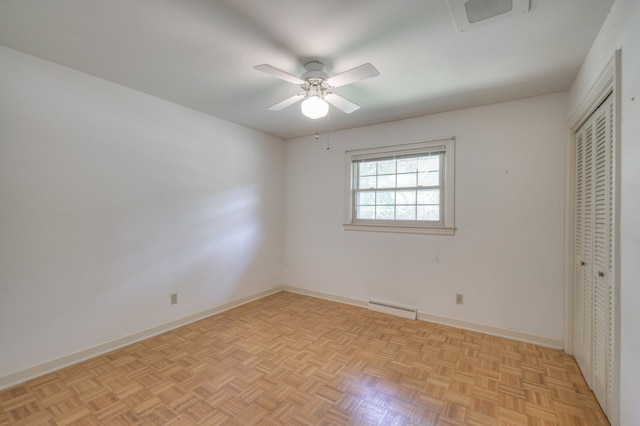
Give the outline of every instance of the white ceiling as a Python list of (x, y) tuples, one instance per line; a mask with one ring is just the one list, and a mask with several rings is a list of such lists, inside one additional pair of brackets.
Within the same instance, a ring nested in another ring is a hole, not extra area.
[[(0, 5), (0, 44), (284, 139), (331, 130), (336, 130), (555, 92), (568, 90), (614, 0), (531, 0), (530, 13), (458, 34), (445, 0), (185, 0), (1, 0)], [(375, 64), (381, 76), (335, 89), (336, 93), (360, 105), (360, 109), (348, 115), (332, 107), (328, 117), (315, 121), (302, 116), (298, 104), (277, 113), (266, 108), (300, 91), (294, 85), (254, 70), (252, 66), (267, 63), (299, 76), (304, 70), (303, 64), (310, 59), (319, 59), (326, 63), (329, 76), (368, 62)]]

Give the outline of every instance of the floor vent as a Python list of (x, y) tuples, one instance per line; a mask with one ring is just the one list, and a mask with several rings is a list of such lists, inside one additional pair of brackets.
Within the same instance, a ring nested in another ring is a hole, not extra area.
[(368, 305), (369, 310), (383, 313), (398, 316), (404, 318), (415, 320), (417, 317), (417, 308), (412, 308), (394, 305), (382, 302), (369, 300)]

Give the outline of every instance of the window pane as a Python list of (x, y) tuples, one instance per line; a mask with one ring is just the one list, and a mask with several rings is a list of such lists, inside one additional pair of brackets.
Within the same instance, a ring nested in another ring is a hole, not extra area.
[(397, 173), (405, 173), (416, 172), (417, 170), (417, 158), (408, 158), (404, 159), (401, 159), (397, 160)]
[(371, 220), (375, 219), (375, 207), (371, 206), (360, 206), (356, 208), (356, 213), (357, 219), (368, 220), (366, 219), (371, 219)]
[(382, 220), (393, 220), (394, 218), (394, 206), (377, 206), (376, 209), (376, 214), (375, 219)]
[(439, 171), (434, 172), (422, 172), (418, 173), (418, 186), (439, 186)]
[(428, 221), (440, 221), (440, 206), (417, 206), (417, 220)]
[(378, 163), (372, 162), (368, 162), (364, 163), (360, 163), (359, 166), (359, 176), (368, 176), (375, 175), (376, 173), (376, 164)]
[(406, 174), (398, 174), (397, 177), (397, 187), (413, 187), (417, 186), (417, 174), (415, 173), (410, 173)]
[(395, 174), (396, 172), (396, 161), (394, 158), (393, 160), (389, 160), (381, 161), (378, 162), (378, 171), (377, 171), (379, 175), (388, 174)]
[(377, 177), (374, 176), (370, 177), (360, 177), (359, 179), (359, 183), (358, 188), (360, 189), (364, 189), (375, 188), (376, 186), (376, 178)]
[(418, 190), (417, 200), (417, 204), (440, 204), (440, 191), (436, 189), (431, 190)]
[[(378, 147), (359, 150), (347, 151), (347, 160), (350, 164), (352, 186), (348, 199), (351, 215), (350, 219), (352, 225), (358, 225), (359, 219), (364, 226), (358, 229), (366, 230), (380, 226), (387, 230), (402, 232), (434, 233), (453, 234), (453, 212), (448, 210), (453, 208), (453, 154), (454, 142), (451, 138), (396, 146)], [(432, 231), (441, 226), (444, 230)], [(399, 228), (393, 229), (394, 223)], [(405, 227), (411, 223), (410, 229)]]
[(416, 207), (414, 206), (398, 206), (396, 209), (396, 220), (415, 220), (416, 218)]
[(383, 176), (378, 176), (377, 187), (378, 188), (394, 188), (396, 185), (396, 175), (381, 175)]
[(395, 204), (395, 192), (393, 191), (380, 191), (376, 192), (376, 204), (379, 205), (391, 205)]
[(397, 191), (396, 196), (396, 203), (399, 205), (410, 205), (408, 204), (415, 205), (416, 203), (416, 191), (412, 190), (413, 191)]
[(357, 205), (368, 205), (370, 206), (375, 205), (375, 193), (371, 192), (359, 192), (357, 195)]
[(430, 156), (422, 157), (418, 159), (418, 171), (435, 171), (439, 170), (440, 164), (440, 155)]

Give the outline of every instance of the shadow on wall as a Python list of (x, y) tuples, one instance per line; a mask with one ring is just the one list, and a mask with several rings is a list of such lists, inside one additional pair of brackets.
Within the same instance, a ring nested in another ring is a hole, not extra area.
[[(164, 289), (163, 295), (188, 289), (189, 299), (194, 306), (204, 310), (214, 305), (226, 302), (234, 296), (234, 291), (254, 260), (262, 244), (263, 230), (258, 208), (259, 198), (256, 190), (250, 187), (215, 194), (207, 198), (202, 198), (168, 208), (164, 206), (157, 210), (150, 206), (144, 213), (124, 222), (114, 234), (112, 244), (121, 252), (116, 263), (117, 273), (121, 278), (118, 282), (134, 298), (142, 300), (146, 292), (152, 289)], [(115, 291), (114, 298), (118, 297), (121, 291)]]

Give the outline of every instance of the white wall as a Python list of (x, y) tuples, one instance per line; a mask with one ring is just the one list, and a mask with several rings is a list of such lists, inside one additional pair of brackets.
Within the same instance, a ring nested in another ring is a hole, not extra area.
[[(280, 140), (36, 58), (0, 46), (0, 294), (0, 378), (85, 349), (277, 287), (281, 286), (284, 143)], [(171, 292), (179, 292), (179, 304), (170, 307)]]
[(640, 331), (640, 156), (640, 31), (640, 2), (636, 0), (616, 0), (569, 93), (569, 104), (568, 113), (572, 114), (578, 107), (599, 74), (616, 49), (622, 49), (621, 91), (620, 176), (620, 250), (618, 254), (620, 263), (621, 333), (621, 354), (620, 425), (640, 425)]
[[(330, 151), (326, 150), (326, 134), (317, 141), (312, 137), (291, 140), (286, 143), (284, 284), (308, 290), (362, 300), (377, 299), (415, 307), (427, 313), (559, 339), (563, 336), (563, 285), (564, 157), (566, 93), (556, 94), (337, 132), (330, 134)], [(438, 236), (343, 231), (345, 197), (345, 150), (449, 137), (456, 136), (456, 236)], [(464, 293), (464, 306), (454, 304), (456, 292)]]

